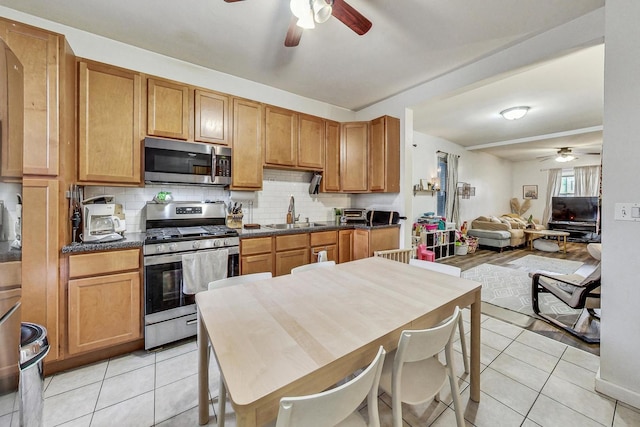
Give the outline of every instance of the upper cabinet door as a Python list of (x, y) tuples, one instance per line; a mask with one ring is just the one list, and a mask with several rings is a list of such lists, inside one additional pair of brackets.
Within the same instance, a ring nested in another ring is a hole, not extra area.
[(369, 146), (369, 190), (373, 192), (399, 192), (400, 166), (399, 119), (388, 116), (383, 116), (371, 122)]
[(254, 190), (262, 188), (263, 171), (262, 167), (263, 131), (263, 107), (260, 103), (238, 98), (233, 98), (233, 144), (232, 167), (232, 189), (243, 189)]
[(324, 192), (336, 192), (340, 191), (340, 123), (329, 121), (325, 121), (325, 160), (323, 173), (322, 186)]
[(266, 165), (275, 165), (295, 167), (297, 162), (298, 122), (298, 114), (292, 111), (270, 106), (265, 107), (265, 146), (264, 161)]
[(298, 166), (313, 169), (323, 169), (324, 163), (325, 135), (325, 121), (321, 118), (304, 114), (299, 114), (299, 121), (298, 156)]
[(147, 131), (148, 135), (186, 140), (189, 139), (190, 120), (189, 99), (190, 91), (189, 86), (159, 79), (147, 78)]
[(79, 63), (79, 145), (78, 174), (79, 181), (84, 182), (127, 184), (140, 184), (142, 176), (141, 171), (141, 144), (142, 136), (140, 131), (142, 92), (141, 77), (138, 73), (84, 60)]
[(341, 124), (341, 155), (340, 166), (341, 190), (344, 192), (366, 192), (368, 189), (368, 147), (369, 122), (352, 122)]
[(58, 112), (60, 95), (59, 86), (59, 61), (62, 54), (61, 47), (64, 43), (62, 36), (56, 35), (40, 29), (17, 23), (0, 20), (0, 36), (12, 50), (22, 65), (24, 73), (24, 152), (28, 153), (21, 168), (25, 174), (57, 176), (59, 172), (59, 131)]
[(195, 89), (195, 141), (225, 145), (230, 145), (229, 124), (229, 98), (221, 94)]

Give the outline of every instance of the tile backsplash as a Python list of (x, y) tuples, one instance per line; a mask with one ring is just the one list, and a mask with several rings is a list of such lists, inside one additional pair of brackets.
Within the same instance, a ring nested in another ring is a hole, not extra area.
[(262, 224), (285, 222), (290, 196), (295, 198), (296, 214), (300, 214), (300, 220), (304, 221), (307, 217), (311, 221), (329, 221), (334, 219), (333, 207), (351, 207), (351, 196), (347, 194), (322, 193), (315, 195), (309, 195), (309, 184), (312, 177), (312, 172), (287, 171), (264, 169), (263, 190), (254, 192), (244, 192), (232, 191), (219, 187), (209, 187), (174, 185), (147, 185), (143, 188), (130, 187), (84, 186), (84, 198), (107, 194), (115, 197), (116, 203), (122, 204), (125, 212), (127, 232), (139, 232), (145, 230), (144, 206), (160, 191), (170, 191), (175, 201), (202, 201), (206, 200), (243, 203), (244, 223), (252, 222)]

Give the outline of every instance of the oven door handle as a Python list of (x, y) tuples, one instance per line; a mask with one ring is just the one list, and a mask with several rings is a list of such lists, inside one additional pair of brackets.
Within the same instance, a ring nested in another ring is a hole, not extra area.
[[(200, 252), (206, 252), (204, 251), (190, 251), (186, 252), (182, 252), (177, 254), (157, 255), (148, 256), (144, 257), (144, 266), (150, 266), (170, 263), (177, 262), (182, 262), (182, 254), (190, 254)], [(228, 250), (230, 256), (239, 254), (239, 249), (236, 247), (229, 247)], [(219, 249), (212, 249), (208, 251), (216, 251), (224, 248)]]

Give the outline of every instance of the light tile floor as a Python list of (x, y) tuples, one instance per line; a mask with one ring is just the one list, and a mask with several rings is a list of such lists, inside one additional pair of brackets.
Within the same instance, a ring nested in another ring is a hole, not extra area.
[[(599, 365), (599, 357), (505, 322), (482, 315), (481, 376), (481, 404), (469, 400), (468, 375), (464, 374), (459, 342), (456, 346), (458, 360), (455, 367), (459, 378), (467, 426), (522, 426), (527, 427), (606, 426), (619, 427), (640, 426), (640, 411), (594, 392), (594, 378)], [(197, 355), (195, 339), (158, 352), (137, 352), (45, 378), (44, 425), (72, 427), (103, 426), (197, 426)], [(404, 426), (455, 426), (455, 419), (448, 384), (439, 402), (403, 407)], [(382, 426), (391, 426), (390, 397), (382, 393), (379, 406)], [(216, 404), (219, 374), (213, 362), (210, 371), (210, 392)], [(18, 426), (16, 416), (0, 416), (0, 426)], [(228, 427), (236, 426), (232, 408), (228, 404), (226, 418)], [(216, 416), (212, 415), (209, 425), (217, 425)], [(209, 412), (214, 415), (217, 405), (212, 405)], [(469, 311), (464, 310), (465, 321), (468, 322)], [(360, 411), (366, 416), (366, 407)]]

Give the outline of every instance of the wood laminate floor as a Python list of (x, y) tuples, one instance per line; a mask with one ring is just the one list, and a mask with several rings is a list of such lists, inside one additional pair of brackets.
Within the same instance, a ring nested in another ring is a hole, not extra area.
[[(462, 256), (456, 256), (440, 260), (438, 262), (459, 267), (464, 271), (485, 263), (508, 267), (509, 262), (527, 255), (534, 255), (552, 258), (579, 261), (583, 264), (576, 273), (586, 276), (594, 269), (598, 262), (586, 251), (587, 243), (567, 242), (567, 253), (559, 252), (552, 253), (535, 250), (531, 251), (527, 248), (508, 249), (501, 252), (496, 250), (481, 248), (477, 249), (475, 253)], [(600, 344), (589, 344), (554, 326), (544, 321), (490, 304), (483, 303), (482, 312), (487, 315), (516, 325), (520, 327), (548, 337), (596, 355), (600, 353)], [(600, 321), (592, 317), (584, 310), (576, 325), (576, 329), (583, 333), (598, 336), (600, 331)]]

